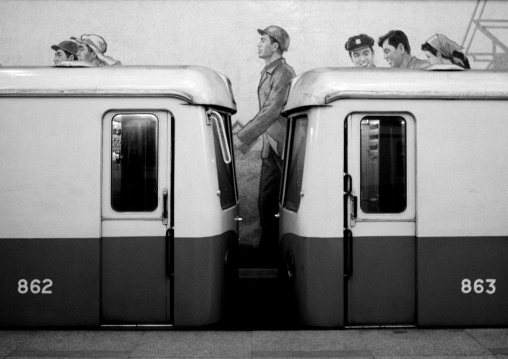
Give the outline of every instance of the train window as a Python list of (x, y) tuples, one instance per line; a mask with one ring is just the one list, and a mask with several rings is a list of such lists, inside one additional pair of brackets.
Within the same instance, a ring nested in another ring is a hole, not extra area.
[(300, 204), (305, 155), (308, 123), (308, 119), (307, 116), (300, 116), (293, 119), (290, 124), (289, 141), (289, 148), (286, 178), (286, 184), (284, 204), (284, 208), (292, 211), (297, 212)]
[(361, 122), (361, 148), (360, 203), (361, 210), (365, 213), (401, 213), (406, 209), (407, 201), (406, 128), (405, 118), (399, 116), (365, 116)]
[(111, 207), (118, 212), (152, 212), (157, 208), (158, 198), (158, 180), (157, 176), (158, 170), (157, 156), (158, 120), (154, 114), (119, 114), (112, 117), (111, 128), (111, 147), (112, 151), (111, 174)]
[[(220, 201), (222, 209), (226, 209), (235, 206), (237, 202), (235, 185), (234, 164), (233, 160), (229, 163), (225, 162), (220, 142), (222, 134), (215, 121), (212, 121), (216, 162), (220, 194)], [(230, 152), (232, 148), (230, 119), (228, 115), (221, 113), (222, 122), (225, 128), (226, 138), (221, 140), (228, 141)]]

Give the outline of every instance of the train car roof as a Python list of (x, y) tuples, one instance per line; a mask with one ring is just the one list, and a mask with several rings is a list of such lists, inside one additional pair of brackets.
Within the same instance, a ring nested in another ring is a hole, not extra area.
[(150, 96), (165, 96), (179, 98), (190, 104), (219, 106), (236, 112), (236, 106), (229, 79), (223, 75), (205, 67), (195, 66), (107, 66), (103, 67), (0, 67), (0, 96)]
[(353, 98), (365, 99), (382, 98), (392, 99), (397, 98), (406, 98), (423, 99), (427, 98), (450, 99), (508, 99), (508, 72), (480, 70), (454, 71), (432, 71), (440, 68), (435, 67), (426, 69), (416, 70), (382, 68), (371, 69), (353, 68), (320, 68), (303, 73), (292, 80), (290, 93), (283, 112), (289, 112), (298, 108), (313, 106), (323, 106), (340, 99)]

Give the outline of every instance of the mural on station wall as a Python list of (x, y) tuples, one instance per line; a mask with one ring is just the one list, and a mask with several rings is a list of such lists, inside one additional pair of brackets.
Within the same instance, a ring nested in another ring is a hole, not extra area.
[[(434, 34), (429, 34), (429, 44), (444, 44), (443, 48), (451, 49), (448, 59), (454, 50), (459, 50), (467, 57), (473, 68), (480, 68), (498, 70), (508, 70), (508, 43), (506, 39), (506, 32), (508, 28), (508, 19), (501, 15), (497, 17), (495, 9), (497, 1), (477, 0), (468, 27), (465, 31), (463, 39), (448, 39), (444, 33), (436, 38)], [(240, 227), (241, 235), (241, 245), (249, 247), (259, 247), (262, 235), (258, 205), (263, 147), (266, 151), (266, 141), (270, 141), (270, 136), (262, 135), (235, 150), (238, 183), (241, 202), (240, 214), (243, 219)], [(98, 34), (92, 34), (88, 33), (71, 39), (67, 39), (52, 47), (55, 51), (55, 63), (62, 62), (66, 66), (74, 66), (78, 65), (95, 66), (120, 65), (120, 61), (110, 57), (106, 40)], [(340, 44), (344, 52), (348, 51), (352, 66), (360, 66), (375, 67), (374, 51), (385, 51), (384, 46), (377, 41), (385, 34), (376, 34), (370, 33), (366, 30), (365, 34), (351, 34), (346, 44)], [(234, 119), (233, 132), (241, 137), (245, 126), (249, 126), (250, 121), (256, 119), (258, 114), (251, 118), (242, 120)], [(411, 61), (416, 68), (427, 64), (428, 59), (420, 58), (418, 62), (415, 56), (407, 58), (403, 64), (407, 65)], [(422, 44), (410, 43), (413, 49), (418, 50)], [(280, 38), (278, 47), (285, 47), (284, 39)], [(391, 61), (387, 62), (393, 67), (398, 67), (402, 65)], [(287, 46), (290, 46), (291, 33), (289, 29)], [(264, 35), (265, 28), (258, 33), (261, 39)], [(262, 74), (260, 80), (262, 84), (266, 74)], [(262, 109), (265, 98), (260, 104)], [(274, 145), (267, 144), (273, 149)]]
[[(460, 46), (454, 40), (446, 39), (455, 45), (445, 44), (449, 46), (456, 46), (465, 57), (472, 63), (481, 63), (485, 69), (502, 70), (508, 70), (508, 43), (504, 43), (502, 38), (497, 34), (501, 30), (508, 30), (508, 18), (498, 18), (486, 17), (484, 13), (488, 0), (477, 0), (476, 6), (464, 38)], [(257, 246), (261, 237), (257, 201), (259, 194), (259, 181), (262, 164), (261, 156), (262, 140), (258, 139), (245, 154), (237, 150), (235, 154), (237, 169), (237, 174), (242, 203), (241, 214), (244, 220), (242, 226), (242, 238), (244, 245)], [(377, 46), (376, 41), (368, 35), (361, 34), (350, 37), (344, 48), (349, 51), (353, 66), (375, 67), (373, 60), (373, 54), (371, 46)], [(486, 45), (491, 46), (491, 51), (477, 50), (481, 46)], [(242, 125), (237, 121), (234, 126), (237, 130), (241, 129)], [(429, 63), (422, 61), (417, 65), (421, 67)], [(437, 41), (434, 35), (427, 42)], [(358, 60), (355, 58), (355, 53), (359, 53)], [(366, 51), (365, 55), (360, 53)]]
[(105, 40), (102, 36), (95, 34), (84, 34), (79, 37), (72, 37), (68, 40), (65, 40), (60, 43), (51, 47), (55, 52), (54, 62), (56, 66), (78, 67), (79, 66), (91, 67), (112, 66), (116, 66), (121, 65), (121, 62), (105, 54), (107, 50), (107, 44)]
[[(462, 46), (465, 50), (465, 54), (469, 57), (471, 62), (481, 63), (485, 65), (485, 69), (502, 70), (508, 69), (508, 42), (503, 41), (508, 29), (508, 19), (501, 16), (486, 15), (485, 12), (487, 4), (487, 0), (478, 0), (473, 14), (470, 21), (468, 29), (462, 42)], [(495, 6), (495, 1), (493, 4), (488, 4)], [(479, 45), (484, 45), (481, 49)]]

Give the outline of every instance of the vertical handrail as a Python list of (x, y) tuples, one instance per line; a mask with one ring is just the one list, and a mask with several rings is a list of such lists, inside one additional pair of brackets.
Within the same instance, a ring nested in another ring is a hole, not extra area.
[(166, 188), (164, 188), (163, 193), (163, 208), (162, 221), (164, 225), (167, 225), (168, 223), (168, 189)]
[(351, 277), (353, 273), (353, 235), (351, 230), (349, 229), (345, 229), (344, 232), (344, 277)]
[(217, 112), (213, 110), (208, 110), (207, 115), (212, 118), (215, 122), (217, 129), (219, 133), (219, 141), (221, 149), (224, 162), (227, 164), (231, 163), (232, 160), (231, 155), (224, 124), (223, 123), (222, 116)]
[[(352, 176), (348, 173), (344, 173), (344, 226), (345, 228), (343, 233), (344, 241), (344, 277), (352, 277), (353, 267), (352, 263), (353, 261), (352, 251), (353, 241), (353, 233), (349, 227), (353, 225), (352, 224), (353, 217), (351, 213), (350, 205), (347, 203), (351, 201), (351, 197), (356, 198), (355, 196), (352, 196), (353, 188), (353, 181)], [(354, 215), (356, 215), (356, 210), (353, 208)], [(352, 207), (356, 207), (355, 205)]]

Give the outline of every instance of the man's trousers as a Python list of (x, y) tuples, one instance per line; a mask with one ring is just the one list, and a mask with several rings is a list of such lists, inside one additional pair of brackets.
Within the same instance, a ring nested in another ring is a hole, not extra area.
[(278, 249), (279, 221), (275, 216), (279, 211), (279, 198), (281, 177), (283, 162), (280, 158), (271, 147), (267, 158), (263, 158), (260, 181), (258, 203), (262, 233), (260, 241), (260, 249), (268, 256), (273, 258), (277, 255)]

